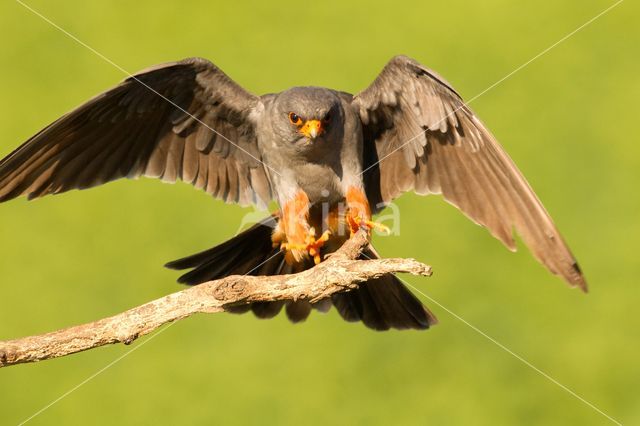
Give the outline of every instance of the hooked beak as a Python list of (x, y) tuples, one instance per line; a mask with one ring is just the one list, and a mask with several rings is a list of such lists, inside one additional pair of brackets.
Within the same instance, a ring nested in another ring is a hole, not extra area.
[(313, 140), (324, 132), (324, 129), (320, 120), (307, 120), (304, 124), (300, 129), (300, 133), (309, 138)]

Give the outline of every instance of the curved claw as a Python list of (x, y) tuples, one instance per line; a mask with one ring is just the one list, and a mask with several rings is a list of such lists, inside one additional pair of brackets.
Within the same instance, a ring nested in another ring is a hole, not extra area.
[(381, 223), (372, 221), (371, 220), (367, 220), (362, 222), (363, 223), (370, 229), (375, 229), (388, 235), (392, 232), (391, 231), (389, 227)]
[(347, 217), (352, 237), (360, 228), (366, 227), (369, 232), (374, 229), (375, 229), (388, 235), (391, 233), (390, 228), (385, 225), (381, 223), (370, 220), (364, 219), (360, 217), (354, 217), (352, 214)]
[(321, 260), (320, 250), (325, 242), (329, 240), (331, 233), (329, 230), (325, 231), (319, 238), (315, 239), (315, 229), (311, 228), (307, 236), (305, 243), (294, 243), (284, 242), (280, 245), (281, 249), (289, 251), (296, 250), (307, 252), (314, 260), (314, 264), (319, 264)]

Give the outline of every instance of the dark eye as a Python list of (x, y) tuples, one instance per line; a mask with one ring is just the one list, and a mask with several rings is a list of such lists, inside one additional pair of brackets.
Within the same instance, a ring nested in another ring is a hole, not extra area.
[(323, 122), (328, 123), (331, 121), (332, 116), (330, 112), (329, 112), (324, 116), (323, 121)]
[(290, 112), (288, 116), (291, 123), (297, 125), (301, 125), (302, 123), (302, 119), (296, 114), (292, 112)]

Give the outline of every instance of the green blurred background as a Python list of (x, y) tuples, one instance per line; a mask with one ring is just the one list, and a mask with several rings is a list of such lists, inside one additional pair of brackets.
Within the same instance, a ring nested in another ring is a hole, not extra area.
[[(513, 254), (439, 198), (402, 197), (401, 236), (376, 237), (382, 255), (416, 257), (434, 266), (432, 279), (408, 277), (407, 281), (624, 424), (640, 423), (638, 313), (640, 142), (637, 129), (640, 88), (637, 51), (639, 4), (628, 0), (482, 96), (471, 104), (519, 165), (555, 219), (581, 263), (592, 288), (587, 296), (572, 290), (537, 264), (525, 249)], [(343, 323), (334, 310), (326, 315), (314, 313), (304, 325), (291, 326), (282, 315), (271, 321), (232, 315), (197, 316), (175, 324), (152, 340), (147, 337), (130, 346), (107, 347), (53, 361), (0, 369), (0, 424), (17, 424), (134, 348), (133, 352), (32, 420), (32, 424), (579, 424), (609, 424), (607, 419), (436, 305), (428, 302), (442, 323), (428, 332), (373, 332), (358, 324)], [(260, 94), (298, 85), (322, 85), (355, 93), (369, 84), (392, 54), (406, 53), (439, 72), (468, 100), (606, 8), (612, 1), (512, 2), (503, 0), (428, 2), (246, 2), (68, 1), (61, 3), (34, 0), (27, 3), (129, 72), (190, 55), (208, 57), (248, 90)], [(175, 273), (161, 268), (164, 262), (210, 246), (233, 235), (245, 210), (216, 201), (184, 184), (168, 186), (152, 180), (120, 181), (86, 192), (74, 192), (29, 203), (23, 199), (0, 205), (0, 339), (20, 337), (101, 318), (179, 289)], [(0, 116), (0, 157), (63, 113), (123, 78), (122, 72), (12, 0), (0, 4)]]

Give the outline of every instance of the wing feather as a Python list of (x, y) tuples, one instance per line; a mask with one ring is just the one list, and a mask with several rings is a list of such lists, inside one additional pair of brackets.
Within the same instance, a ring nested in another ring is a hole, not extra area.
[(0, 161), (0, 202), (24, 195), (33, 198), (75, 189), (85, 189), (120, 178), (154, 177), (169, 182), (180, 180), (193, 184), (228, 202), (266, 204), (271, 198), (271, 189), (255, 136), (255, 113), (261, 104), (259, 98), (245, 91), (210, 62), (198, 57), (156, 66), (139, 73), (66, 114), (41, 131)]
[(437, 74), (409, 58), (399, 56), (392, 59), (369, 87), (353, 98), (352, 104), (360, 116), (365, 137), (365, 148), (364, 180), (370, 204), (379, 208), (410, 189), (420, 194), (442, 194), (446, 201), (456, 206), (473, 221), (485, 227), (511, 250), (515, 250), (514, 231), (520, 234), (534, 256), (552, 272), (561, 276), (572, 286), (577, 286), (586, 291), (586, 283), (577, 263), (546, 210), (521, 173), (493, 136), (448, 83)]

